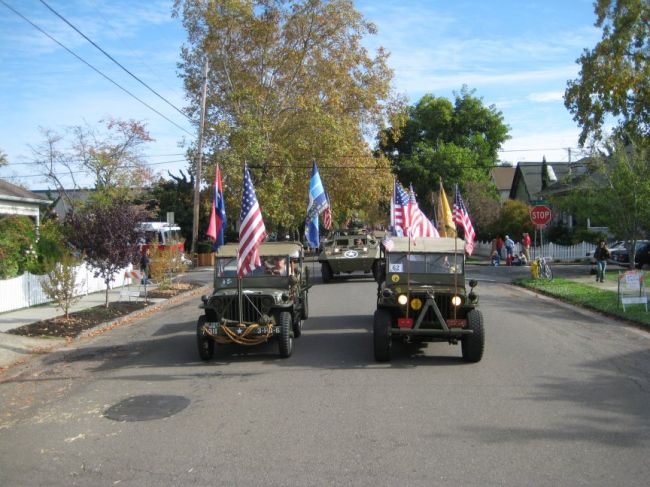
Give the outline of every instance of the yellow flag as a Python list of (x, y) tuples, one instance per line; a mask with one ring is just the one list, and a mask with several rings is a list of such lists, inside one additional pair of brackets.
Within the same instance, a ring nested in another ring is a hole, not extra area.
[(449, 237), (453, 238), (456, 237), (456, 227), (453, 221), (452, 213), (449, 204), (442, 182), (440, 182), (439, 198), (439, 202), (437, 211), (438, 231), (441, 237)]

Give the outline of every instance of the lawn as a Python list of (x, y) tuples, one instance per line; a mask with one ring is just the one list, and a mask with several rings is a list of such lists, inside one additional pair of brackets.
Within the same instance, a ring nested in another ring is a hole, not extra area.
[(566, 302), (601, 312), (605, 314), (650, 327), (650, 312), (646, 312), (644, 305), (626, 305), (625, 313), (622, 307), (618, 302), (617, 292), (601, 289), (594, 286), (566, 279), (558, 279), (550, 281), (527, 279), (516, 280), (514, 284), (539, 291), (544, 294), (551, 296)]

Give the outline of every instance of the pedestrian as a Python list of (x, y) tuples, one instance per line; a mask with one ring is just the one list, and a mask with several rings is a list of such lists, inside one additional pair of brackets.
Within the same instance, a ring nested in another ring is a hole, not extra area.
[(526, 261), (530, 261), (530, 254), (529, 252), (531, 244), (531, 239), (530, 235), (526, 232), (524, 232), (523, 235), (521, 243), (522, 243), (523, 249), (523, 253), (526, 257)]
[(492, 253), (491, 258), (491, 265), (494, 266), (499, 266), (500, 264), (500, 257), (497, 251), (496, 250)]
[(142, 251), (140, 262), (140, 270), (142, 273), (142, 277), (141, 284), (145, 285), (150, 283), (149, 277), (150, 275), (150, 251), (148, 248)]
[(503, 252), (504, 242), (500, 235), (498, 235), (496, 241), (496, 249), (499, 255), (499, 258), (502, 259), (504, 258)]
[(606, 269), (607, 260), (610, 256), (610, 252), (606, 245), (605, 241), (600, 241), (594, 253), (594, 258), (596, 261), (596, 282), (604, 282), (604, 277)]
[(513, 257), (514, 251), (514, 247), (515, 245), (513, 240), (507, 235), (505, 237), (504, 244), (506, 251), (506, 265), (511, 265)]

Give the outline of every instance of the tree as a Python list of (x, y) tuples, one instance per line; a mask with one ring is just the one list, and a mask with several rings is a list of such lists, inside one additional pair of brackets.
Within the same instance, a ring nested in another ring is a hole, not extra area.
[[(160, 179), (153, 185), (145, 203), (146, 209), (156, 216), (156, 220), (165, 221), (167, 212), (174, 212), (174, 220), (180, 227), (184, 237), (186, 250), (191, 249), (191, 243), (193, 219), (193, 197), (194, 179), (193, 175), (186, 175), (182, 170), (179, 177), (168, 172), (170, 179)], [(208, 187), (202, 192), (201, 201), (200, 226), (199, 237), (204, 236), (207, 228), (210, 211), (212, 188)]]
[(12, 216), (0, 217), (0, 278), (6, 279), (20, 275), (36, 262), (36, 254), (33, 248), (35, 242), (34, 227), (34, 223), (28, 216)]
[(6, 154), (0, 150), (0, 166), (3, 166), (8, 164), (8, 160)]
[(197, 117), (205, 61), (209, 63), (206, 144), (210, 153), (205, 174), (211, 174), (215, 163), (221, 164), (228, 208), (239, 209), (243, 163), (248, 162), (265, 220), (269, 227), (297, 227), (304, 223), (312, 158), (317, 160), (322, 178), (336, 212), (344, 208), (372, 211), (391, 192), (388, 160), (374, 157), (365, 136), (376, 132), (395, 111), (400, 102), (391, 94), (392, 73), (386, 63), (387, 55), (381, 48), (373, 58), (361, 44), (364, 36), (375, 33), (375, 27), (366, 21), (349, 0), (218, 0), (207, 2), (196, 0), (176, 0), (175, 15), (181, 17), (188, 33), (188, 42), (182, 49), (181, 74), (191, 103), (190, 114)]
[(530, 234), (534, 234), (534, 227), (530, 219), (529, 208), (527, 204), (522, 201), (510, 199), (505, 202), (502, 208), (499, 218), (496, 223), (497, 234), (502, 235), (509, 235), (513, 240), (517, 241), (517, 237), (526, 232)]
[[(79, 174), (90, 175), (95, 191), (92, 197), (109, 202), (115, 198), (128, 198), (132, 196), (134, 188), (140, 188), (152, 181), (152, 172), (142, 157), (141, 151), (144, 144), (153, 140), (148, 133), (144, 123), (132, 120), (128, 121), (113, 119), (99, 121), (105, 125), (105, 130), (101, 131), (88, 125), (71, 127), (68, 131), (71, 140), (71, 149), (61, 151), (60, 146), (66, 140), (65, 136), (48, 129), (41, 129), (45, 140), (41, 145), (31, 148), (35, 159), (43, 175), (65, 199), (70, 208), (75, 209), (79, 204), (70, 197), (67, 190), (80, 188)], [(64, 184), (64, 176), (72, 181), (71, 186)]]
[(477, 240), (488, 240), (494, 237), (499, 231), (496, 225), (500, 215), (501, 207), (498, 200), (498, 193), (494, 185), (489, 186), (478, 182), (469, 181), (465, 185), (465, 189), (462, 194), (465, 202), (476, 234)]
[(586, 49), (576, 62), (582, 66), (579, 78), (569, 81), (565, 93), (565, 105), (581, 128), (579, 142), (582, 146), (590, 135), (597, 141), (603, 138), (602, 129), (608, 115), (619, 118), (618, 125), (624, 132), (647, 137), (650, 133), (650, 5), (647, 0), (599, 0), (595, 1), (596, 26), (603, 30), (602, 40), (591, 50)]
[(493, 106), (485, 107), (481, 99), (474, 96), (474, 92), (463, 86), (454, 103), (445, 98), (426, 95), (415, 105), (407, 109), (405, 126), (393, 126), (379, 134), (380, 151), (391, 161), (393, 169), (402, 183), (406, 185), (413, 184), (415, 191), (421, 198), (423, 208), (428, 212), (432, 211), (430, 193), (437, 188), (440, 178), (447, 186), (458, 182), (463, 190), (467, 182), (472, 181), (490, 184), (489, 171), (497, 163), (499, 147), (508, 139), (508, 127), (504, 124), (502, 114)]
[(63, 310), (66, 320), (68, 319), (70, 307), (81, 298), (81, 295), (76, 295), (75, 293), (78, 270), (79, 260), (67, 253), (62, 256), (60, 260), (47, 274), (47, 280), (41, 282), (41, 286), (46, 296), (56, 302), (59, 308)]
[(143, 233), (138, 227), (138, 222), (145, 221), (147, 217), (147, 213), (139, 207), (130, 204), (123, 200), (116, 200), (108, 205), (94, 203), (80, 211), (68, 213), (65, 220), (65, 225), (68, 240), (74, 248), (82, 254), (88, 264), (96, 269), (94, 277), (102, 277), (106, 285), (106, 307), (108, 307), (108, 300), (110, 283), (114, 280), (116, 273), (135, 261), (138, 254), (138, 241), (143, 237)]
[(585, 180), (582, 193), (591, 207), (611, 232), (632, 243), (630, 261), (633, 262), (635, 245), (636, 240), (645, 237), (650, 228), (650, 178), (650, 148), (647, 140), (633, 140), (627, 143), (617, 137), (609, 138), (604, 148), (590, 160), (589, 169), (590, 177)]

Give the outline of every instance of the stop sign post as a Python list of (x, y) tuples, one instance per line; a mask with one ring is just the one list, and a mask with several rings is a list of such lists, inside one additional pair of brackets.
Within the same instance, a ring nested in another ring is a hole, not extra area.
[(552, 213), (550, 207), (543, 205), (536, 205), (531, 207), (529, 212), (532, 223), (536, 225), (539, 228), (544, 228), (551, 221), (552, 217)]

